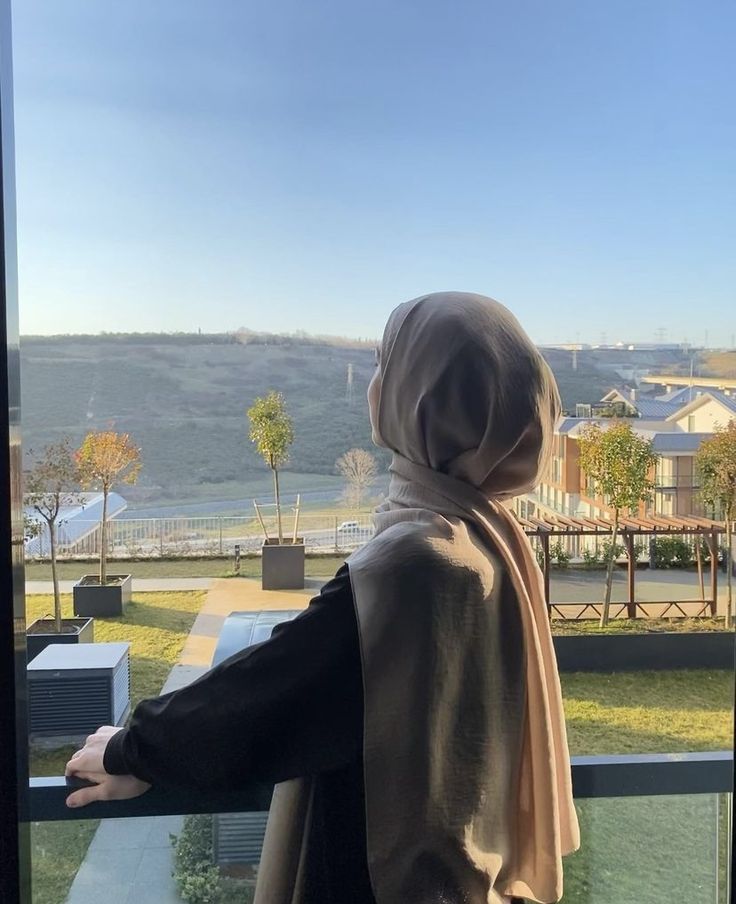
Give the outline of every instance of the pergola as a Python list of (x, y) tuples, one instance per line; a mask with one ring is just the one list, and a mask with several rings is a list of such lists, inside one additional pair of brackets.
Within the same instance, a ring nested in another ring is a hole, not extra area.
[[(612, 604), (611, 615), (616, 616), (625, 612), (628, 617), (635, 618), (639, 610), (648, 616), (647, 606), (661, 606), (663, 602), (647, 603), (636, 601), (636, 558), (634, 546), (636, 538), (669, 535), (683, 535), (706, 539), (710, 553), (710, 595), (706, 597), (700, 541), (694, 544), (700, 589), (700, 599), (664, 601), (665, 608), (658, 617), (666, 615), (673, 609), (683, 616), (715, 616), (718, 585), (718, 537), (726, 531), (723, 523), (696, 516), (653, 516), (644, 517), (620, 516), (619, 536), (627, 551), (628, 563), (628, 598), (625, 602)], [(561, 602), (553, 604), (550, 600), (550, 537), (568, 538), (612, 535), (613, 525), (611, 521), (591, 517), (569, 516), (556, 513), (546, 513), (536, 517), (516, 517), (528, 536), (538, 537), (541, 546), (545, 596), (549, 613), (564, 617), (563, 608), (575, 606), (583, 608), (575, 617), (580, 618), (591, 609), (591, 614), (600, 615), (600, 603)], [(696, 611), (686, 611), (684, 607), (694, 608)]]

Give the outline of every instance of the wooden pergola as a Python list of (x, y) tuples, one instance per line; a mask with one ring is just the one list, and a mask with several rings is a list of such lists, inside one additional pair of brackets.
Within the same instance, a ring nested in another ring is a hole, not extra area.
[[(666, 606), (658, 617), (666, 616), (672, 609), (682, 616), (715, 616), (718, 586), (718, 558), (719, 536), (726, 531), (723, 523), (696, 516), (652, 516), (644, 517), (620, 516), (619, 536), (626, 549), (628, 561), (628, 599), (622, 603), (611, 604), (611, 617), (620, 616), (625, 611), (628, 617), (635, 618), (639, 610), (648, 616), (647, 606)], [(696, 538), (695, 551), (700, 590), (700, 599), (661, 601), (654, 603), (639, 602), (636, 598), (636, 565), (635, 542), (637, 537), (667, 536), (682, 535)], [(550, 538), (595, 537), (612, 536), (612, 521), (591, 517), (569, 516), (556, 513), (546, 513), (535, 517), (515, 516), (529, 537), (538, 537), (541, 546), (545, 596), (549, 613), (564, 617), (563, 608), (575, 606), (583, 608), (575, 617), (580, 618), (590, 610), (591, 614), (600, 615), (600, 603), (563, 602), (552, 603), (550, 599)], [(706, 598), (704, 575), (700, 541), (701, 537), (708, 545), (710, 556), (710, 593)], [(684, 607), (693, 608), (697, 611), (686, 611)]]

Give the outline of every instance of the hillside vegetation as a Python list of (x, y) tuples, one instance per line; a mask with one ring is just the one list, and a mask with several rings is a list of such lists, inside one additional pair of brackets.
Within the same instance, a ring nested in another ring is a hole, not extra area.
[[(268, 492), (268, 473), (250, 445), (245, 412), (255, 397), (274, 389), (282, 391), (294, 423), (296, 437), (288, 468), (301, 474), (335, 475), (335, 460), (350, 447), (372, 448), (365, 391), (374, 369), (374, 348), (368, 342), (311, 339), (303, 336), (259, 336), (243, 332), (233, 335), (126, 335), (26, 337), (21, 342), (22, 404), (25, 449), (38, 447), (67, 433), (78, 443), (88, 429), (112, 426), (130, 433), (142, 450), (143, 467), (139, 487), (124, 494), (132, 498), (164, 499), (191, 496), (217, 498), (218, 490), (263, 477), (263, 492)], [(597, 400), (610, 385), (611, 376), (598, 371), (593, 360), (581, 354), (577, 371), (572, 371), (569, 352), (544, 350), (558, 380), (565, 405)], [(353, 366), (353, 403), (347, 396), (348, 364)], [(388, 465), (387, 453), (376, 450), (381, 471)]]
[(736, 379), (736, 351), (727, 351), (723, 352), (714, 352), (703, 355), (700, 370), (701, 375), (731, 379)]

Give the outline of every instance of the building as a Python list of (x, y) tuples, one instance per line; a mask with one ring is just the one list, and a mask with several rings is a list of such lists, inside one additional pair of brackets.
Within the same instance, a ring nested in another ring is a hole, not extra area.
[(724, 425), (736, 417), (736, 380), (733, 387), (714, 388), (709, 386), (689, 385), (658, 395), (639, 395), (636, 389), (612, 389), (597, 405), (577, 406), (576, 417), (563, 416), (556, 426), (552, 462), (545, 478), (535, 491), (517, 500), (517, 513), (524, 517), (553, 513), (580, 517), (609, 518), (610, 509), (581, 472), (578, 456), (578, 438), (587, 425), (595, 422), (605, 426), (613, 416), (629, 419), (635, 432), (642, 437), (652, 441), (654, 450), (660, 457), (653, 477), (655, 488), (653, 502), (641, 505), (639, 514), (680, 515), (700, 515), (704, 513), (699, 497), (695, 456), (703, 440), (712, 435), (715, 427)]
[[(62, 506), (57, 521), (58, 551), (68, 551), (86, 537), (98, 531), (103, 508), (103, 494), (99, 492), (85, 492), (77, 494), (79, 502), (73, 505)], [(48, 526), (44, 520), (32, 507), (26, 506), (24, 510), (24, 517), (38, 525), (38, 534), (25, 540), (25, 556), (30, 557), (44, 557), (50, 554)], [(107, 519), (114, 519), (127, 508), (127, 501), (117, 493), (111, 491), (108, 495)]]

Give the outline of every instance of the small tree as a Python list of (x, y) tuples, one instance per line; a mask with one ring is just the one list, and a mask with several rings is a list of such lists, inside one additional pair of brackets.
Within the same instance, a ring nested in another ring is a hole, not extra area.
[[(641, 501), (650, 501), (654, 484), (649, 475), (658, 458), (651, 442), (636, 435), (629, 423), (614, 421), (608, 429), (603, 429), (597, 424), (591, 424), (582, 433), (578, 441), (580, 467), (594, 483), (597, 491), (607, 502), (613, 510), (613, 521), (611, 549), (616, 550), (621, 512), (636, 510)], [(603, 627), (608, 623), (609, 617), (615, 554), (611, 554), (607, 565), (606, 590), (600, 623)]]
[(121, 483), (131, 485), (135, 483), (141, 468), (140, 449), (136, 447), (127, 433), (119, 433), (110, 431), (92, 431), (88, 433), (76, 453), (76, 457), (82, 485), (88, 488), (97, 488), (103, 492), (103, 508), (100, 523), (100, 556), (99, 579), (101, 586), (107, 582), (107, 514), (108, 496), (114, 485)]
[(701, 485), (701, 496), (704, 502), (720, 513), (725, 520), (726, 530), (727, 602), (726, 627), (731, 627), (733, 619), (732, 582), (732, 525), (736, 515), (736, 418), (726, 426), (716, 428), (712, 437), (703, 441), (696, 455), (696, 466), (699, 473)]
[[(60, 633), (62, 620), (56, 556), (57, 538), (57, 523), (62, 507), (77, 504), (80, 500), (79, 492), (76, 488), (79, 482), (79, 474), (69, 439), (65, 438), (60, 441), (45, 446), (40, 455), (25, 476), (25, 487), (24, 502), (38, 514), (48, 529), (53, 587), (55, 630)], [(26, 522), (26, 535), (31, 537), (40, 535), (40, 523), (36, 521), (31, 523)]]
[(358, 448), (354, 448), (349, 450), (337, 459), (336, 468), (339, 474), (345, 478), (347, 485), (345, 494), (349, 503), (359, 510), (364, 495), (375, 478), (377, 471), (376, 459), (370, 452)]
[(286, 411), (284, 398), (280, 392), (270, 391), (267, 396), (256, 398), (252, 406), (247, 412), (250, 423), (250, 439), (273, 473), (279, 544), (283, 543), (283, 534), (278, 470), (288, 461), (288, 452), (294, 438), (292, 421)]

